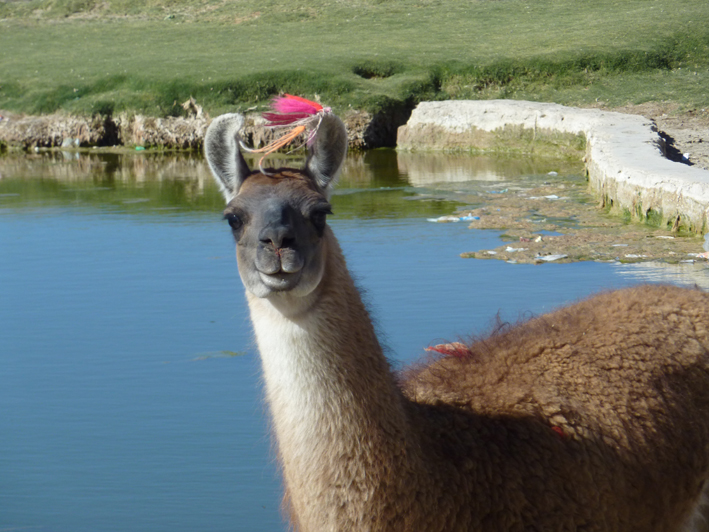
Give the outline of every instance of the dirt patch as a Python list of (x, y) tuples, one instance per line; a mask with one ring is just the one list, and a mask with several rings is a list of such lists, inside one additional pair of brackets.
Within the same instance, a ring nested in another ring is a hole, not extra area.
[(463, 253), (463, 258), (495, 259), (519, 263), (599, 261), (630, 263), (649, 261), (671, 263), (706, 261), (708, 254), (703, 251), (704, 238), (694, 235), (681, 233), (632, 221), (628, 218), (609, 214), (599, 206), (584, 184), (562, 182), (550, 182), (527, 188), (508, 188), (479, 194), (474, 198), (466, 198), (472, 203), (483, 203), (479, 207), (458, 212), (452, 219), (470, 220), (470, 228), (504, 230), (503, 239), (506, 243), (494, 249)]
[(0, 141), (5, 143), (9, 146), (18, 146), (24, 149), (28, 149), (36, 147), (58, 147), (63, 145), (67, 147), (92, 146), (106, 146), (114, 144), (118, 141), (118, 130), (116, 124), (108, 118), (99, 116), (89, 117), (74, 116), (61, 113), (42, 116), (23, 116), (0, 111)]
[(650, 102), (639, 105), (630, 105), (610, 110), (624, 113), (642, 115), (655, 121), (659, 134), (664, 138), (668, 145), (666, 156), (672, 160), (709, 170), (709, 109), (696, 109), (679, 111), (679, 105), (672, 103), (665, 103)]
[(92, 117), (77, 116), (60, 113), (38, 116), (28, 116), (12, 114), (0, 111), (0, 140), (9, 146), (29, 150), (36, 148), (57, 148), (70, 149), (82, 147), (135, 146), (175, 149), (200, 149), (209, 120), (208, 116), (172, 117), (160, 118), (123, 114), (115, 117), (96, 115)]
[[(161, 118), (123, 113), (114, 117), (104, 116), (83, 117), (60, 113), (38, 116), (29, 116), (0, 110), (0, 145), (28, 150), (36, 148), (69, 148), (103, 146), (138, 146), (169, 149), (201, 149), (205, 133), (211, 118), (191, 99), (185, 105), (187, 116)], [(348, 129), (350, 149), (361, 150), (396, 145), (396, 128), (406, 122), (411, 110), (395, 109), (390, 112), (373, 115), (365, 111), (348, 111), (342, 117)], [(255, 148), (262, 147), (276, 139), (284, 130), (264, 127), (266, 122), (259, 113), (245, 113), (246, 120), (241, 136), (246, 144)], [(293, 145), (303, 144), (306, 139), (305, 135)]]

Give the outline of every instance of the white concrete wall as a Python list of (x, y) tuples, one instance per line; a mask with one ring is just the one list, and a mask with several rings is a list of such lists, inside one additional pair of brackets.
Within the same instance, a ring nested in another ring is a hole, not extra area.
[(540, 135), (550, 131), (573, 134), (583, 134), (587, 141), (586, 166), (591, 187), (598, 192), (605, 201), (612, 201), (614, 208), (628, 209), (636, 216), (645, 216), (651, 210), (660, 214), (665, 222), (672, 224), (678, 219), (683, 226), (695, 232), (702, 233), (709, 231), (709, 172), (665, 159), (662, 150), (663, 142), (657, 133), (652, 121), (640, 116), (588, 109), (578, 109), (552, 104), (507, 100), (490, 100), (486, 101), (460, 101), (424, 102), (418, 105), (406, 125), (398, 129), (399, 148), (404, 150), (453, 148), (460, 149), (479, 147), (482, 132), (499, 132), (511, 127), (536, 130)]

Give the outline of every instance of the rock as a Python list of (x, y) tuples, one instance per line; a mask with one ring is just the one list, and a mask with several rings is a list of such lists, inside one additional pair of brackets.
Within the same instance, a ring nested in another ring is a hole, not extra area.
[(80, 141), (78, 138), (74, 138), (66, 137), (68, 138), (64, 138), (61, 144), (62, 149), (63, 148), (76, 148), (80, 147)]
[(182, 104), (182, 108), (186, 111), (187, 118), (202, 118), (203, 114), (203, 110), (202, 106), (198, 105), (195, 100), (191, 95), (189, 99)]

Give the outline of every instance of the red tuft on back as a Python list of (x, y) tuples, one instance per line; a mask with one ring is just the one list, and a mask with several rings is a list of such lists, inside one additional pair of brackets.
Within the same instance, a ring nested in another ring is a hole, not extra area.
[(445, 355), (452, 356), (459, 358), (463, 358), (470, 355), (470, 349), (464, 344), (460, 342), (453, 342), (451, 343), (443, 344), (439, 344), (426, 348), (426, 351), (432, 351), (440, 353)]

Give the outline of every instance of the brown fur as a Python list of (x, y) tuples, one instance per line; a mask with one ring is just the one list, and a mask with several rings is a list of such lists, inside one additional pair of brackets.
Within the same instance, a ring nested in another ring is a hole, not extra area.
[(463, 484), (453, 468), (442, 474), (454, 500), (474, 500), (484, 507), (492, 486), (502, 478), (507, 488), (502, 499), (487, 502), (498, 507), (496, 515), (474, 516), (470, 522), (441, 530), (460, 529), (508, 530), (515, 522), (535, 523), (539, 530), (575, 529), (584, 523), (592, 530), (678, 530), (694, 509), (709, 471), (709, 294), (667, 286), (644, 286), (603, 294), (500, 333), (471, 345), (468, 358), (446, 357), (404, 375), (403, 391), (416, 406), (413, 416), (436, 420), (418, 424), (424, 444), (435, 449), (429, 456), (446, 455), (439, 469), (450, 463), (450, 455), (460, 453), (466, 464), (487, 464), (482, 470), (473, 468)]
[[(330, 512), (324, 505), (340, 507), (333, 530), (415, 530), (438, 531), (554, 530), (659, 531), (681, 530), (697, 505), (709, 471), (709, 294), (668, 286), (645, 286), (604, 294), (504, 331), (470, 346), (470, 355), (462, 359), (450, 356), (404, 373), (401, 395), (388, 388), (386, 374), (373, 379), (370, 371), (386, 372), (377, 339), (360, 340), (356, 335), (367, 312), (357, 303), (357, 312), (322, 329), (331, 339), (348, 330), (336, 358), (353, 382), (339, 391), (359, 404), (337, 406), (338, 418), (329, 420), (329, 440), (317, 462), (326, 467), (316, 483), (323, 497), (301, 501), (292, 508), (294, 528), (305, 531), (321, 529), (298, 525), (299, 507), (315, 507), (322, 516)], [(336, 274), (328, 270), (319, 297), (328, 316), (342, 315), (342, 303), (359, 301), (337, 252), (327, 259), (339, 269)], [(405, 433), (387, 442), (387, 430), (353, 418), (347, 408), (363, 409), (370, 403), (372, 418), (397, 414), (392, 405), (403, 404)], [(348, 475), (346, 490), (333, 479)], [(290, 445), (287, 439), (280, 439), (281, 449)], [(283, 464), (287, 480), (289, 463)]]

